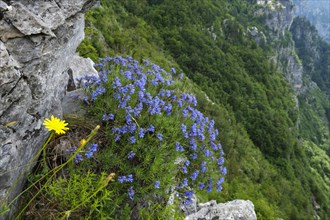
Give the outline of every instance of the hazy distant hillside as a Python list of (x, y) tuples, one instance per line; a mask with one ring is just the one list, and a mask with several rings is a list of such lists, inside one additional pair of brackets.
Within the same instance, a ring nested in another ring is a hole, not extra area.
[(321, 37), (325, 39), (326, 41), (330, 42), (330, 0), (293, 0), (296, 5), (296, 14), (300, 16), (304, 16), (307, 17), (310, 22), (315, 26), (319, 33)]

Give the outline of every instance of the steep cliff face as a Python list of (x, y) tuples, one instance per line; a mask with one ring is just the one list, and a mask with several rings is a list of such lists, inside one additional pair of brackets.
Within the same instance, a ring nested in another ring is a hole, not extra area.
[(321, 37), (328, 42), (330, 42), (330, 22), (329, 24), (330, 18), (330, 2), (327, 0), (294, 0), (294, 2), (296, 7), (295, 14), (298, 16), (305, 17), (314, 25), (318, 32)]
[(281, 71), (285, 73), (286, 78), (290, 83), (293, 87), (296, 93), (299, 93), (302, 87), (302, 80), (303, 68), (301, 63), (295, 51), (294, 43), (288, 33), (293, 21), (294, 17), (294, 6), (292, 0), (280, 0), (276, 1), (266, 0), (258, 0), (256, 3), (262, 7), (256, 13), (256, 15), (261, 15), (265, 17), (265, 24), (269, 29), (268, 36), (271, 41), (275, 42), (276, 53), (276, 57), (273, 59), (276, 63), (278, 67)]
[(293, 19), (293, 5), (291, 1), (289, 0), (281, 0), (277, 1), (267, 0), (257, 0), (257, 4), (263, 7), (261, 10), (257, 11), (257, 15), (259, 13), (265, 15), (266, 15), (266, 21), (265, 23), (271, 31), (272, 33), (272, 37), (277, 39), (283, 37), (285, 33), (285, 30), (289, 28), (291, 26)]
[(296, 17), (290, 30), (293, 36), (293, 39), (299, 56), (303, 62), (305, 74), (311, 78), (319, 87), (329, 95), (330, 95), (330, 54), (330, 45), (326, 42), (319, 36), (317, 31), (313, 25), (306, 19), (301, 17)]
[(82, 12), (93, 5), (94, 0), (53, 0), (49, 1), (33, 0), (17, 0), (15, 1), (0, 1), (0, 101), (0, 201), (9, 201), (15, 197), (21, 189), (24, 182), (24, 173), (32, 167), (30, 161), (40, 149), (48, 133), (42, 126), (43, 119), (52, 115), (62, 116), (61, 100), (65, 94), (69, 78), (68, 69), (77, 47), (84, 37), (84, 17)]

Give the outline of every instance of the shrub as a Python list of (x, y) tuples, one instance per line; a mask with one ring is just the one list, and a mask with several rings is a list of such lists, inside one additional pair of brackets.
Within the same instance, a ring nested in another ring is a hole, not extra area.
[(222, 191), (222, 184), (227, 171), (224, 165), (224, 153), (220, 144), (217, 140), (218, 131), (214, 126), (214, 121), (205, 116), (196, 109), (197, 101), (195, 95), (184, 92), (185, 88), (183, 74), (177, 75), (175, 69), (171, 68), (171, 74), (155, 64), (151, 64), (148, 60), (144, 60), (142, 64), (130, 57), (123, 58), (119, 56), (100, 59), (100, 63), (96, 65), (99, 71), (99, 77), (86, 76), (78, 80), (86, 92), (86, 96), (81, 98), (86, 105), (90, 116), (102, 121), (104, 130), (104, 139), (99, 147), (99, 151), (94, 162), (87, 162), (81, 163), (99, 170), (116, 173), (118, 177), (117, 181), (109, 186), (113, 192), (117, 192), (116, 197), (122, 207), (128, 199), (131, 206), (146, 207), (156, 203), (166, 203), (170, 193), (174, 191), (182, 198), (185, 204), (191, 204), (193, 195), (198, 191)]

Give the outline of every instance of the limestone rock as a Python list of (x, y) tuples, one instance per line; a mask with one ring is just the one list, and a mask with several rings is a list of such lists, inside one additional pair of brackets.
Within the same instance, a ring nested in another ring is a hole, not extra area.
[(256, 214), (254, 210), (254, 206), (252, 202), (248, 200), (236, 200), (224, 203), (217, 204), (214, 200), (203, 204), (199, 204), (198, 207), (199, 211), (185, 217), (185, 220), (212, 220), (216, 219), (221, 220), (257, 220)]
[(279, 0), (275, 1), (269, 0), (257, 0), (257, 4), (263, 7), (257, 11), (256, 11), (255, 15), (257, 16), (261, 15), (266, 17), (266, 19), (265, 23), (269, 28), (274, 36), (271, 36), (275, 39), (279, 39), (280, 37), (284, 36), (285, 32), (285, 30), (290, 29), (290, 27), (293, 21), (294, 16), (293, 11), (293, 2), (290, 0)]
[[(292, 86), (296, 94), (300, 94), (303, 88), (303, 82), (302, 78), (303, 74), (303, 67), (298, 57), (295, 52), (294, 45), (293, 41), (285, 34), (290, 28), (293, 22), (294, 16), (294, 6), (292, 0), (280, 0), (276, 1), (268, 0), (257, 0), (257, 4), (261, 6), (259, 10), (256, 11), (255, 16), (265, 16), (265, 23), (270, 30), (268, 33), (270, 42), (271, 41), (287, 42), (284, 44), (278, 44), (275, 46), (276, 52), (276, 56), (271, 59), (272, 61), (279, 70), (284, 73), (287, 80)], [(250, 34), (255, 38), (257, 43), (260, 38), (255, 29), (250, 29)], [(297, 106), (298, 104), (297, 100), (296, 102)]]
[(70, 78), (69, 81), (69, 86), (72, 88), (68, 88), (69, 91), (73, 90), (79, 87), (78, 84), (78, 79), (84, 77), (85, 75), (94, 76), (98, 77), (98, 73), (94, 68), (94, 62), (89, 58), (83, 58), (77, 55), (73, 56), (69, 67), (68, 72)]
[[(40, 149), (45, 139), (49, 134), (42, 126), (42, 121), (51, 115), (62, 116), (61, 102), (66, 93), (69, 77), (68, 71), (73, 57), (76, 57), (76, 49), (84, 37), (84, 22), (83, 11), (92, 6), (95, 0), (17, 0), (5, 2), (0, 1), (0, 46), (0, 200), (10, 202), (20, 191), (25, 181), (25, 173), (30, 170), (32, 165), (31, 160)], [(12, 208), (8, 215), (12, 215), (16, 211)], [(10, 219), (10, 216), (5, 216), (0, 219)]]
[(8, 11), (9, 9), (8, 5), (4, 2), (2, 1), (0, 1), (0, 12)]

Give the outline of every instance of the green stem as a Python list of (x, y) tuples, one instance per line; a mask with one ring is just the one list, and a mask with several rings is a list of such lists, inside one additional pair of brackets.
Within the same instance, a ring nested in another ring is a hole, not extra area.
[[(45, 143), (44, 144), (41, 149), (30, 161), (26, 166), (26, 167), (22, 173), (16, 180), (13, 184), (12, 186), (7, 193), (7, 197), (6, 195), (3, 200), (2, 200), (0, 204), (4, 204), (6, 201), (6, 199), (8, 196), (12, 191), (20, 179), (23, 177), (27, 170), (32, 164), (40, 155), (42, 151), (45, 151), (45, 149), (48, 144), (54, 136), (55, 133), (53, 131), (49, 136)], [(13, 199), (8, 206), (9, 207), (23, 194), (28, 190), (25, 190), (22, 192)], [(37, 180), (36, 184), (38, 182)], [(32, 184), (31, 188), (33, 186)], [(28, 189), (30, 188), (29, 186)]]
[[(82, 149), (97, 133), (100, 127), (99, 125), (93, 129), (87, 139), (84, 143), (80, 145), (76, 152), (64, 163), (57, 167), (56, 167), (48, 172), (47, 175), (45, 175), (35, 182), (33, 185), (38, 182), (42, 179), (46, 177), (50, 172), (53, 172), (53, 174), (48, 178), (46, 182), (39, 190), (29, 201), (26, 205), (21, 211), (16, 218), (17, 219), (19, 219), (22, 215), (26, 209), (30, 204), (42, 191), (48, 184), (56, 174), (57, 173), (65, 166), (75, 158), (76, 156)], [(31, 187), (30, 185), (29, 189)], [(24, 193), (26, 191), (25, 189)]]

